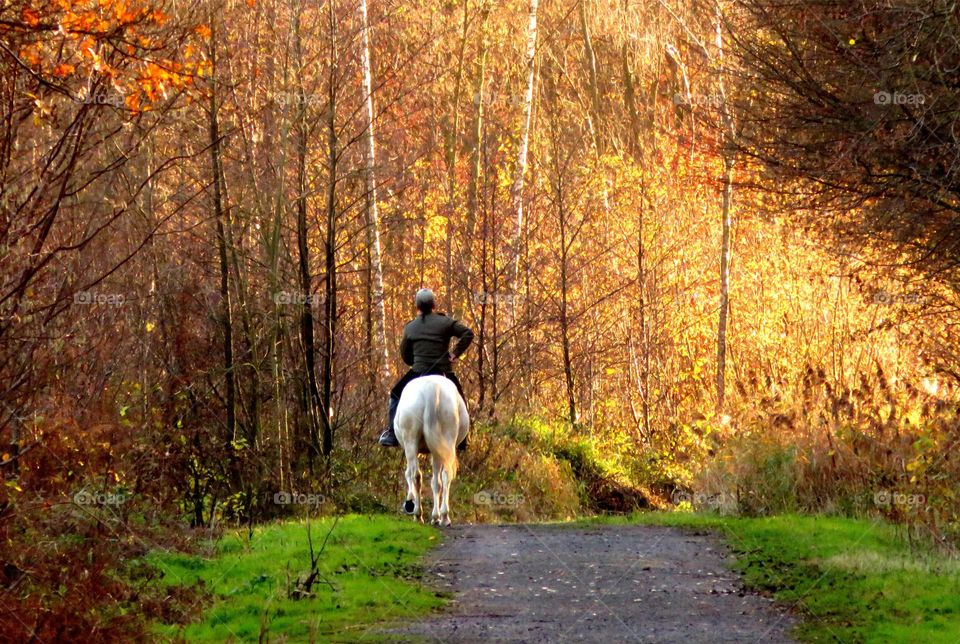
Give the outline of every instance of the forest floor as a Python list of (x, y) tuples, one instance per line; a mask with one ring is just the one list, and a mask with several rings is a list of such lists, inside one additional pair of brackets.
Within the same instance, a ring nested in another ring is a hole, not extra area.
[(542, 524), (538, 525), (470, 525), (446, 529), (446, 542), (428, 556), (428, 584), (457, 593), (450, 609), (404, 627), (395, 627), (385, 632), (388, 638), (446, 642), (486, 640), (536, 642), (572, 641), (641, 642), (787, 642), (795, 619), (772, 599), (744, 591), (737, 574), (730, 570), (730, 550), (714, 535), (661, 526), (625, 525)]

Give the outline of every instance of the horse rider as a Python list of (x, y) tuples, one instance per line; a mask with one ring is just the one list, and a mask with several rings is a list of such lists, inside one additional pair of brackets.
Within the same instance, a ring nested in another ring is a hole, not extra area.
[[(405, 325), (400, 346), (400, 356), (411, 369), (393, 386), (390, 396), (387, 427), (379, 437), (379, 444), (388, 447), (400, 446), (394, 432), (394, 419), (401, 394), (405, 386), (415, 378), (426, 375), (443, 375), (454, 383), (461, 396), (466, 401), (460, 382), (453, 372), (453, 365), (472, 342), (474, 335), (471, 329), (462, 323), (442, 313), (434, 313), (435, 298), (431, 289), (419, 289), (415, 296), (415, 305), (419, 313), (418, 317)], [(459, 338), (453, 350), (448, 350), (452, 337)], [(466, 439), (458, 446), (458, 450), (465, 449)]]

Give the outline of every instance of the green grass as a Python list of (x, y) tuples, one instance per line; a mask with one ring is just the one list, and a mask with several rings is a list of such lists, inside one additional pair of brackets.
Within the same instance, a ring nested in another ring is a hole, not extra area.
[[(323, 578), (333, 584), (315, 583), (313, 598), (295, 600), (287, 598), (289, 586), (310, 569), (306, 523), (295, 521), (259, 526), (248, 541), (246, 530), (228, 534), (218, 543), (214, 557), (206, 558), (168, 552), (153, 552), (149, 561), (164, 573), (163, 583), (170, 586), (203, 584), (207, 603), (200, 622), (187, 625), (156, 625), (155, 635), (162, 639), (184, 639), (188, 641), (257, 641), (264, 629), (271, 640), (296, 641), (350, 641), (379, 638), (370, 625), (421, 615), (444, 604), (444, 597), (420, 584), (422, 555), (439, 542), (439, 530), (391, 517), (349, 515), (339, 520), (317, 564)], [(314, 548), (318, 551), (334, 521), (330, 519), (311, 521)]]
[(714, 530), (724, 535), (738, 558), (735, 567), (743, 576), (747, 585), (795, 607), (803, 620), (795, 633), (801, 640), (819, 642), (960, 642), (960, 561), (933, 552), (912, 550), (888, 523), (835, 517), (783, 515), (764, 518), (736, 518), (705, 514), (652, 512), (630, 516), (630, 522)]
[[(289, 522), (260, 526), (248, 542), (245, 531), (229, 534), (219, 544), (210, 559), (176, 553), (153, 553), (149, 560), (165, 573), (163, 584), (193, 586), (200, 582), (208, 593), (200, 621), (187, 625), (156, 625), (155, 634), (161, 638), (219, 642), (257, 640), (263, 630), (273, 641), (349, 641), (390, 638), (369, 627), (422, 615), (443, 605), (445, 598), (420, 584), (421, 557), (440, 540), (440, 532), (404, 519), (350, 515), (340, 520), (320, 559), (320, 573), (334, 588), (318, 582), (313, 599), (289, 600), (288, 588), (309, 566), (305, 523)], [(712, 530), (724, 536), (737, 556), (735, 566), (748, 585), (794, 607), (802, 620), (795, 633), (801, 640), (820, 642), (960, 642), (960, 561), (910, 548), (898, 535), (894, 526), (881, 522), (830, 517), (784, 515), (764, 518), (742, 518), (680, 512), (649, 512), (625, 518), (596, 518), (592, 522), (630, 522)], [(319, 548), (332, 523), (331, 519), (312, 522), (315, 548)]]

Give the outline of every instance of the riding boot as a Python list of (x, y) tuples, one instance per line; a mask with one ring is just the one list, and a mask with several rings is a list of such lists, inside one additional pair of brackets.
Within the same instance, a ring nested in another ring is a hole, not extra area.
[(394, 421), (397, 410), (399, 399), (391, 395), (388, 411), (388, 422), (387, 427), (382, 433), (379, 439), (380, 446), (393, 447), (399, 446), (399, 442), (396, 437), (394, 429)]

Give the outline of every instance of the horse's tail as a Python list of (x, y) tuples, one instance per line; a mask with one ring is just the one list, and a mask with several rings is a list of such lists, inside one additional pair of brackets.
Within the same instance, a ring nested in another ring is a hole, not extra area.
[[(454, 444), (447, 444), (441, 424), (448, 420), (450, 410), (444, 409), (444, 405), (449, 402), (444, 396), (443, 387), (438, 385), (433, 387), (429, 394), (424, 401), (424, 415), (423, 420), (424, 436), (428, 438), (428, 447), (432, 453), (438, 456), (445, 465), (443, 469), (448, 470), (451, 482), (456, 478), (458, 461), (456, 453), (456, 432), (454, 432)], [(456, 411), (453, 417), (457, 417)]]
[[(440, 435), (439, 431), (439, 407), (440, 403), (439, 394), (439, 387), (433, 387), (428, 396), (425, 396), (423, 414), (423, 434), (425, 438)], [(434, 445), (430, 445), (428, 440), (428, 446), (431, 451), (434, 451)]]
[[(449, 457), (447, 460), (447, 467), (450, 477), (448, 481), (444, 481), (444, 485), (449, 485), (449, 482), (456, 479), (458, 471), (458, 459), (456, 447), (459, 430), (459, 408), (460, 398), (459, 394), (455, 394), (454, 398), (456, 402), (453, 404), (452, 409), (448, 410), (454, 425), (452, 428), (453, 442), (449, 445), (450, 449)], [(438, 405), (442, 393), (438, 387)], [(447, 403), (451, 402), (448, 398)]]

